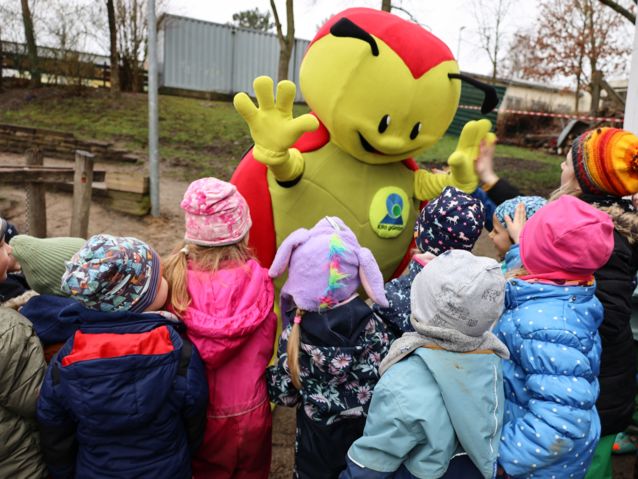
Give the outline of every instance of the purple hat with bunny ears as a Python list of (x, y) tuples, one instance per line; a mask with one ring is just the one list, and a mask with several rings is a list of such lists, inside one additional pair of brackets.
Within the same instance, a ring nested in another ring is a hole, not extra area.
[(271, 277), (279, 277), (288, 267), (288, 278), (281, 291), (281, 307), (282, 313), (296, 307), (306, 311), (322, 311), (350, 298), (361, 285), (372, 300), (383, 307), (387, 307), (382, 274), (370, 250), (361, 246), (353, 232), (338, 217), (324, 217), (311, 229), (299, 229), (290, 234), (279, 247), (269, 271)]

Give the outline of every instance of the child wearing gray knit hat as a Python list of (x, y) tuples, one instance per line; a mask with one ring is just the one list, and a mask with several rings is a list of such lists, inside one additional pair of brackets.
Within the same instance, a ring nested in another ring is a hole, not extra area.
[(501, 358), (509, 358), (507, 347), (490, 331), (503, 312), (505, 281), (499, 263), (489, 258), (475, 256), (465, 250), (451, 250), (431, 260), (415, 278), (411, 291), (412, 324), (415, 331), (406, 333), (392, 344), (390, 351), (380, 366), (381, 379), (375, 387), (364, 434), (353, 444), (348, 453), (346, 477), (364, 477), (406, 469), (409, 477), (441, 477), (446, 471), (454, 471), (454, 477), (495, 477), (504, 403)]

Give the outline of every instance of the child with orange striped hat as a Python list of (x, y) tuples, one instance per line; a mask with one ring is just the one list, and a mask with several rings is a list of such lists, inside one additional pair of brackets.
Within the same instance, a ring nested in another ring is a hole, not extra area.
[(634, 280), (638, 267), (638, 216), (631, 202), (622, 197), (638, 193), (638, 137), (625, 130), (613, 128), (600, 128), (586, 132), (577, 138), (561, 166), (562, 170), (560, 187), (552, 194), (551, 200), (566, 194), (576, 196), (610, 215), (614, 224), (614, 247), (610, 259), (594, 275), (597, 283), (596, 296), (604, 306), (604, 318), (599, 330), (602, 341), (601, 367), (599, 376), (600, 394), (596, 405), (601, 421), (601, 439), (588, 472), (587, 478), (612, 478), (611, 452), (616, 434), (625, 430), (631, 421), (636, 391), (636, 361), (630, 322), (632, 294), (635, 286)]

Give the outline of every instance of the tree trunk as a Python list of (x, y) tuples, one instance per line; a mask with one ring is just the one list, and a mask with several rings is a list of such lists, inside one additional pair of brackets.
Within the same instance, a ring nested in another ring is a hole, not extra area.
[(286, 0), (287, 29), (285, 37), (283, 33), (282, 28), (277, 9), (275, 5), (274, 0), (270, 0), (271, 7), (273, 12), (280, 48), (278, 71), (278, 82), (288, 78), (288, 73), (289, 63), (292, 53), (295, 41), (294, 34), (294, 21), (293, 0)]
[(3, 58), (2, 38), (2, 32), (0, 28), (0, 93), (3, 92), (3, 63), (4, 57)]
[(37, 87), (41, 86), (41, 75), (38, 66), (37, 48), (33, 26), (31, 13), (29, 7), (28, 0), (21, 0), (22, 12), (25, 36), (27, 44), (28, 54), (30, 63), (31, 87)]
[(580, 86), (580, 82), (578, 79), (577, 82), (575, 92), (575, 99), (574, 110), (577, 115), (579, 112), (579, 104), (580, 90), (581, 90)]
[(289, 62), (291, 57), (292, 49), (287, 45), (280, 41), (280, 51), (278, 67), (278, 82), (287, 79), (288, 77)]
[(391, 2), (391, 0), (382, 0), (381, 5), (381, 9), (382, 11), (391, 12), (392, 7)]
[(110, 42), (110, 87), (112, 96), (115, 98), (119, 97), (121, 91), (119, 75), (119, 58), (117, 44), (117, 30), (113, 0), (107, 0), (107, 6)]

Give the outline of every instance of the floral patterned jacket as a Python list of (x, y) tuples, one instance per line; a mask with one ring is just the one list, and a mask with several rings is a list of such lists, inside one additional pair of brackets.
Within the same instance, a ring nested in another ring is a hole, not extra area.
[(391, 338), (383, 321), (377, 317), (363, 300), (358, 297), (342, 305), (324, 312), (306, 312), (301, 323), (301, 348), (299, 359), (302, 388), (298, 391), (292, 383), (289, 372), (286, 352), (291, 325), (282, 331), (278, 351), (278, 363), (267, 370), (268, 391), (272, 401), (283, 406), (302, 406), (306, 416), (314, 421), (329, 425), (346, 418), (365, 417), (372, 397), (373, 389), (379, 378), (378, 369), (380, 363), (389, 350)]

